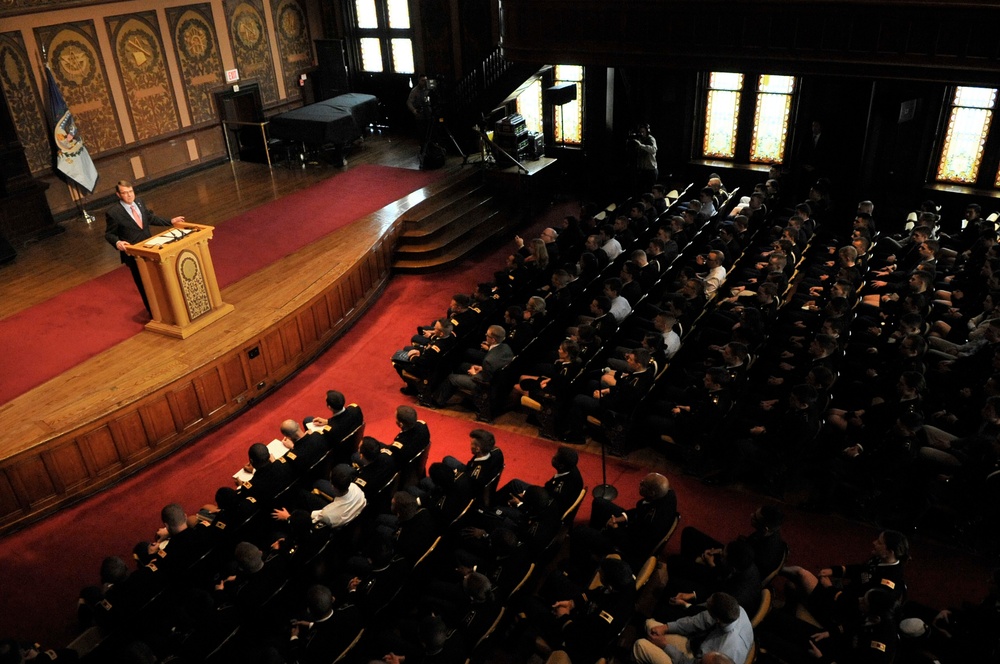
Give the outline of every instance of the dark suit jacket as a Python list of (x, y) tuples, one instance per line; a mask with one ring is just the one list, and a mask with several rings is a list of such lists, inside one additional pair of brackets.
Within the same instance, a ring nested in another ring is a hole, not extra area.
[[(136, 198), (134, 202), (138, 208), (143, 222), (143, 228), (139, 228), (130, 214), (120, 202), (116, 202), (106, 210), (106, 228), (105, 237), (112, 246), (116, 245), (118, 241), (124, 241), (130, 244), (138, 244), (148, 239), (154, 234), (151, 230), (151, 226), (171, 226), (171, 222), (154, 214), (140, 199)], [(120, 252), (122, 263), (126, 261), (127, 254)]]
[(514, 354), (510, 346), (501, 342), (488, 351), (482, 363), (483, 370), (473, 377), (478, 383), (489, 383), (496, 372), (505, 367), (513, 360)]

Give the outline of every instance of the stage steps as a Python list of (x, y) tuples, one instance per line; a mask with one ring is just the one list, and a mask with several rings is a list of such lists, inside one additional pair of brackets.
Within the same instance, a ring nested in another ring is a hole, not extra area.
[(403, 226), (394, 257), (393, 271), (404, 273), (424, 273), (445, 267), (459, 261), (489, 239), (516, 225), (520, 220), (496, 195), (496, 187), (483, 179), (481, 171), (470, 168), (449, 179), (449, 183), (403, 215)]

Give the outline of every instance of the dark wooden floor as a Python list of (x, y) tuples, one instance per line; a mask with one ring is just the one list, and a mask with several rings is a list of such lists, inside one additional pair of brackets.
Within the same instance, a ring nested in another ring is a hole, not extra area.
[[(342, 168), (320, 163), (303, 168), (274, 167), (246, 162), (225, 163), (151, 189), (137, 187), (138, 196), (156, 213), (167, 218), (183, 214), (189, 222), (218, 226), (230, 218), (268, 202), (295, 192), (361, 164), (375, 164), (418, 169), (418, 147), (412, 139), (385, 134), (374, 134), (355, 147), (348, 156), (348, 165)], [(51, 298), (57, 294), (117, 268), (120, 264), (118, 252), (104, 240), (104, 209), (89, 210), (98, 218), (90, 224), (77, 217), (62, 223), (65, 233), (20, 247), (15, 261), (0, 268), (0, 319)]]

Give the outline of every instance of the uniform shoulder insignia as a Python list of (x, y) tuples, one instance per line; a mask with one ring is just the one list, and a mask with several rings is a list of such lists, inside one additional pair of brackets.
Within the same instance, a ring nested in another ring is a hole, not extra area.
[(351, 408), (357, 408), (359, 407), (357, 403), (351, 403), (346, 407)]
[(459, 321), (457, 319), (453, 318), (451, 318), (450, 321), (453, 325), (459, 325)]
[(402, 449), (403, 448), (403, 444), (398, 441), (393, 441), (390, 446), (398, 449)]
[(168, 555), (166, 551), (162, 549), (158, 549), (157, 554), (160, 558), (164, 558)]
[(112, 605), (108, 600), (104, 599), (102, 599), (99, 603), (99, 604), (102, 608), (106, 610), (110, 610), (112, 609)]
[(874, 640), (870, 642), (870, 647), (881, 652), (885, 652), (887, 648), (886, 644)]
[(252, 504), (256, 504), (257, 501), (256, 500), (253, 496), (249, 496), (245, 499), (248, 501), (252, 503)]
[(243, 483), (242, 481), (242, 487), (248, 490), (252, 488), (252, 483), (248, 481), (244, 481)]
[(226, 528), (226, 524), (224, 522), (220, 521), (216, 521), (214, 524), (215, 527), (221, 530), (223, 530)]
[(429, 350), (432, 350), (437, 353), (440, 353), (441, 351), (440, 347), (435, 344), (431, 346)]
[(289, 451), (281, 458), (287, 458), (293, 461), (297, 459), (297, 457), (294, 452), (290, 451)]
[(58, 659), (58, 655), (55, 650), (50, 649), (45, 651), (45, 654), (49, 659), (54, 661), (54, 660)]
[(612, 624), (614, 620), (614, 616), (606, 611), (602, 610), (599, 614), (599, 618), (603, 620), (609, 624)]
[[(383, 454), (388, 456), (392, 456), (393, 454), (393, 450), (388, 448), (383, 448), (380, 450), (380, 454)], [(395, 445), (392, 446), (395, 447)]]
[(889, 579), (885, 578), (881, 579), (881, 585), (885, 586), (890, 589), (890, 590), (895, 589), (896, 585), (893, 581)]
[(158, 568), (152, 561), (145, 566), (153, 572), (157, 572)]
[(354, 480), (354, 483), (360, 487), (364, 488), (367, 484), (365, 480), (359, 477)]

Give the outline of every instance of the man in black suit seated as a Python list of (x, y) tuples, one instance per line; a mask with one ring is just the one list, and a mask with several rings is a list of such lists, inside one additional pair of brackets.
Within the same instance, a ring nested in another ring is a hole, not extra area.
[[(545, 482), (544, 487), (555, 503), (562, 514), (575, 502), (583, 488), (584, 484), (581, 474), (577, 466), (578, 462), (578, 453), (574, 450), (567, 447), (561, 446), (556, 451), (551, 460), (551, 465), (555, 470), (555, 474)], [(525, 491), (532, 485), (520, 479), (513, 479), (498, 491), (498, 496), (506, 506), (501, 505), (500, 509), (506, 513), (509, 510), (516, 511), (521, 508)]]
[(398, 469), (403, 470), (410, 462), (421, 454), (430, 444), (430, 434), (426, 423), (418, 419), (416, 410), (409, 405), (399, 405), (396, 410), (396, 423), (400, 431), (389, 445), (393, 450), (393, 457)]
[(253, 497), (258, 504), (266, 508), (275, 497), (291, 485), (298, 475), (298, 469), (295, 464), (296, 456), (294, 452), (288, 452), (276, 460), (272, 457), (266, 445), (262, 443), (254, 443), (248, 450), (249, 463), (244, 469), (248, 471), (253, 470), (253, 475), (250, 480), (242, 483), (240, 490), (241, 495)]
[(166, 227), (175, 226), (186, 221), (182, 215), (168, 220), (154, 214), (141, 200), (136, 198), (134, 190), (130, 182), (122, 180), (116, 184), (115, 189), (119, 202), (112, 205), (106, 211), (106, 226), (105, 239), (120, 252), (120, 261), (128, 266), (146, 309), (151, 314), (150, 306), (142, 282), (136, 259), (125, 252), (129, 246), (141, 243), (154, 235), (151, 226)]
[(668, 479), (659, 473), (649, 473), (640, 481), (639, 490), (641, 498), (632, 509), (627, 510), (607, 500), (599, 498), (593, 501), (590, 525), (576, 528), (571, 536), (571, 550), (578, 565), (588, 559), (596, 562), (615, 549), (622, 554), (622, 558), (638, 569), (649, 555), (653, 555), (655, 547), (668, 532), (677, 515), (677, 499)]
[(286, 448), (294, 452), (296, 459), (296, 465), (300, 470), (307, 469), (320, 459), (328, 449), (327, 443), (323, 434), (318, 431), (304, 433), (299, 423), (291, 419), (287, 419), (282, 422), (280, 429), (282, 436), (282, 442)]
[(352, 441), (345, 441), (346, 437), (363, 425), (365, 421), (362, 411), (356, 403), (346, 404), (345, 396), (341, 392), (334, 390), (329, 390), (326, 395), (326, 404), (332, 414), (329, 418), (315, 417), (306, 419), (306, 424), (312, 423), (315, 427), (330, 427), (324, 433), (327, 443), (333, 451), (333, 463), (347, 463), (355, 450), (352, 446)]

